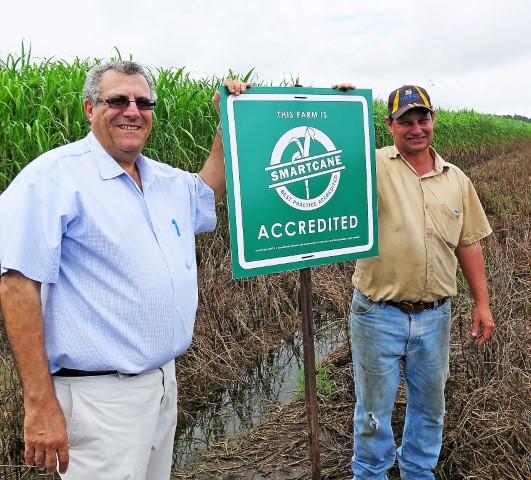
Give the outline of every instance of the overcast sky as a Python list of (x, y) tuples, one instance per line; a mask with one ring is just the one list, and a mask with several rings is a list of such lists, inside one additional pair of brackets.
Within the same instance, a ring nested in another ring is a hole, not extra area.
[(352, 82), (360, 88), (372, 89), (374, 98), (386, 100), (390, 91), (404, 84), (418, 84), (428, 89), (434, 106), (451, 110), (472, 109), (481, 113), (531, 115), (531, 0), (410, 0), (403, 2), (392, 0), (258, 0), (246, 2), (231, 0), (131, 0), (124, 2), (109, 0), (94, 0), (82, 3), (70, 0), (16, 0), (4, 3), (0, 8), (0, 58), (20, 54), (22, 41), (31, 46), (33, 59), (54, 58), (70, 61), (76, 57), (106, 59), (115, 55), (117, 48), (125, 60), (129, 57), (152, 68), (183, 67), (195, 78), (225, 75), (230, 69), (243, 74), (254, 68), (256, 79), (277, 85), (284, 79), (298, 78), (304, 86), (325, 87), (340, 81)]

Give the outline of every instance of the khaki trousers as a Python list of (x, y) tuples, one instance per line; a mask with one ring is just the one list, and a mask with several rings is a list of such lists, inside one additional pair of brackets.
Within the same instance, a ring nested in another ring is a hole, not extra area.
[(112, 375), (85, 377), (54, 377), (56, 392), (67, 421), (67, 429), (70, 446), (70, 460), (67, 472), (60, 477), (65, 480), (168, 480), (170, 476), (174, 440), (177, 417), (177, 391), (174, 360), (159, 369), (136, 376)]

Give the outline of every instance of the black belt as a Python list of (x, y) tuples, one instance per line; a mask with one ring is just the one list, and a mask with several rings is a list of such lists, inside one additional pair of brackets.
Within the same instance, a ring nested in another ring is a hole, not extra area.
[(71, 369), (66, 368), (62, 368), (54, 373), (53, 376), (64, 377), (82, 377), (95, 376), (112, 375), (135, 376), (139, 374), (127, 374), (121, 373), (116, 370), (107, 370), (91, 371)]
[(407, 314), (412, 313), (419, 313), (423, 312), (428, 309), (433, 309), (442, 304), (448, 299), (446, 297), (439, 300), (432, 302), (410, 302), (404, 301), (398, 302), (387, 300), (385, 303), (401, 310), (402, 312)]

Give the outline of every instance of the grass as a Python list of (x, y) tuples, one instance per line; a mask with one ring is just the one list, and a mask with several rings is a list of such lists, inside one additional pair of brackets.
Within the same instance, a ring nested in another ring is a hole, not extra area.
[(81, 92), (86, 70), (91, 66), (91, 62), (77, 59), (71, 64), (61, 61), (46, 61), (39, 64), (32, 63), (29, 53), (21, 58), (10, 55), (4, 60), (0, 60), (0, 166), (2, 186), (16, 175), (20, 169), (37, 156), (45, 151), (81, 137), (88, 131), (82, 109)]
[[(20, 56), (11, 54), (0, 60), (0, 191), (4, 190), (17, 173), (29, 162), (47, 150), (79, 139), (88, 133), (88, 125), (84, 117), (81, 93), (86, 71), (103, 60), (77, 58), (70, 62), (52, 59), (35, 62), (31, 56), (31, 49), (26, 51), (23, 46)], [(196, 79), (182, 68), (159, 68), (151, 72), (154, 78), (158, 99), (154, 112), (153, 130), (144, 151), (147, 156), (187, 170), (199, 170), (209, 151), (215, 128), (218, 120), (211, 101), (212, 96), (224, 78), (214, 76)], [(457, 158), (485, 156), (502, 145), (523, 139), (531, 139), (531, 124), (515, 120), (480, 114), (466, 110), (455, 112), (439, 110), (436, 115), (436, 131), (434, 146), (450, 160)], [(392, 143), (384, 121), (387, 106), (381, 101), (374, 101), (375, 142), (377, 147)], [(229, 70), (227, 77), (242, 77), (256, 85), (263, 85), (250, 70), (244, 76)], [(298, 79), (283, 82), (284, 86), (296, 83)], [(115, 59), (122, 59), (118, 51)]]
[[(21, 56), (9, 55), (0, 61), (0, 191), (4, 190), (17, 173), (29, 162), (45, 151), (82, 138), (89, 130), (82, 108), (82, 89), (86, 72), (94, 65), (102, 62), (98, 59), (75, 59), (71, 64), (60, 60), (47, 60), (37, 63), (32, 61), (31, 51), (23, 51)], [(147, 156), (184, 169), (197, 171), (207, 157), (215, 128), (218, 120), (211, 99), (217, 87), (222, 83), (223, 79), (215, 77), (194, 79), (183, 68), (152, 70), (158, 97), (157, 105), (154, 111), (153, 130), (144, 151)], [(250, 79), (252, 71), (244, 76)], [(121, 59), (119, 53), (115, 59)]]
[[(319, 400), (326, 403), (332, 399), (333, 391), (333, 385), (331, 380), (327, 373), (328, 366), (323, 364), (317, 366), (315, 375), (316, 377), (316, 393)], [(299, 372), (298, 378), (298, 382), (299, 394), (303, 396), (305, 395), (306, 384), (305, 377), (305, 371), (303, 366)]]

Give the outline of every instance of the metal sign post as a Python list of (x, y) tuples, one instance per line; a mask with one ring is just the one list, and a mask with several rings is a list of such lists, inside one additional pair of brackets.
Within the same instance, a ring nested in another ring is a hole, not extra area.
[[(320, 480), (321, 476), (320, 447), (320, 430), (318, 414), (318, 407), (316, 377), (315, 349), (314, 336), (313, 307), (313, 297), (311, 279), (311, 268), (305, 268), (300, 270), (300, 302), (303, 339), (303, 354), (305, 385), (305, 392), (308, 433), (310, 465), (311, 476), (312, 480)], [(302, 87), (300, 84), (295, 87)]]
[(311, 480), (321, 480), (320, 446), (320, 430), (318, 416), (318, 409), (316, 379), (316, 370), (314, 346), (314, 329), (312, 305), (311, 268), (305, 268), (300, 270), (300, 301), (302, 322), (303, 342), (306, 407), (308, 427), (309, 451), (311, 469)]

